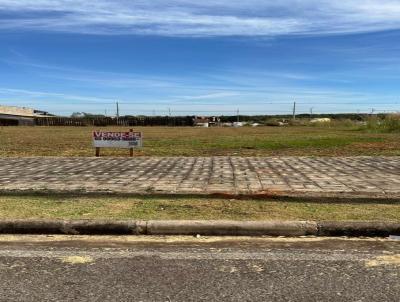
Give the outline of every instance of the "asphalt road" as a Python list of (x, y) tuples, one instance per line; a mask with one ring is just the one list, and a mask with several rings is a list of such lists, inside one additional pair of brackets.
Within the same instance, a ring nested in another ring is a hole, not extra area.
[(324, 239), (313, 238), (309, 239), (268, 239), (256, 238), (252, 239), (171, 237), (167, 238), (119, 237), (65, 237), (0, 236), (0, 301), (231, 301), (400, 301), (400, 241), (368, 239), (364, 240)]

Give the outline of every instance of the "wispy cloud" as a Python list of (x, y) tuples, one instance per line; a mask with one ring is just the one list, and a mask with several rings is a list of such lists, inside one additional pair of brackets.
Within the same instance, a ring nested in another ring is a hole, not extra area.
[(126, 73), (86, 70), (86, 69), (62, 66), (39, 63), (20, 53), (18, 53), (18, 60), (12, 59), (4, 59), (0, 58), (0, 62), (13, 66), (18, 66), (27, 67), (36, 74), (41, 77), (55, 79), (60, 79), (68, 81), (77, 82), (99, 86), (113, 88), (122, 88), (147, 87), (150, 89), (176, 86), (180, 80), (171, 76), (165, 77), (130, 73)]
[(274, 1), (252, 0), (243, 1), (235, 0), (175, 0), (129, 1), (123, 0), (107, 1), (103, 0), (91, 1), (69, 0), (0, 0), (0, 30), (31, 30), (68, 32), (85, 34), (127, 34), (177, 36), (198, 36), (202, 37), (219, 36), (264, 36), (341, 34), (400, 29), (400, 2), (392, 0), (350, 0), (342, 1), (320, 0), (292, 0)]
[(275, 72), (261, 71), (263, 72), (241, 69), (216, 69), (209, 73), (198, 73), (192, 77), (164, 75), (138, 74), (133, 72), (127, 73), (104, 71), (96, 71), (73, 67), (46, 64), (38, 62), (19, 52), (16, 59), (0, 59), (0, 61), (12, 66), (27, 67), (33, 73), (39, 77), (52, 80), (57, 79), (78, 83), (85, 86), (99, 87), (106, 87), (112, 89), (124, 88), (125, 89), (143, 89), (163, 91), (180, 90), (188, 90), (195, 93), (200, 91), (199, 95), (193, 94), (187, 95), (171, 96), (175, 99), (198, 100), (205, 100), (225, 98), (239, 95), (245, 92), (252, 92), (262, 87), (269, 90), (269, 87), (276, 87), (284, 82), (290, 83), (302, 81), (309, 81), (315, 78), (307, 73), (296, 73), (284, 71)]
[[(387, 110), (398, 111), (398, 104), (394, 104), (395, 96), (385, 95), (386, 96), (348, 91), (338, 91), (318, 89), (301, 89), (288, 86), (269, 91), (265, 90), (244, 91), (237, 95), (229, 97), (224, 100), (218, 98), (219, 93), (204, 95), (196, 95), (185, 100), (181, 98), (158, 100), (149, 98), (139, 101), (126, 98), (119, 98), (121, 111), (125, 114), (167, 114), (169, 107), (174, 114), (234, 114), (238, 107), (242, 113), (251, 114), (262, 113), (267, 114), (290, 113), (293, 100), (297, 101), (298, 112), (309, 112), (310, 107), (316, 112), (370, 112), (371, 108), (380, 111)], [(95, 113), (104, 113), (105, 108), (109, 114), (113, 114), (115, 110), (115, 100), (92, 96), (44, 91), (0, 87), (0, 104), (7, 105), (13, 105), (28, 106), (49, 111), (57, 114), (68, 115), (75, 111), (81, 111)], [(203, 101), (193, 103), (195, 97)], [(210, 97), (216, 95), (215, 99)]]
[[(331, 71), (327, 74), (319, 72), (317, 77), (312, 71), (292, 71), (283, 69), (264, 71), (241, 68), (221, 69), (215, 68), (209, 73), (195, 73), (190, 76), (184, 75), (142, 74), (94, 70), (88, 70), (78, 67), (70, 67), (62, 65), (53, 65), (34, 60), (22, 52), (13, 53), (13, 57), (1, 60), (15, 69), (28, 70), (38, 81), (34, 84), (25, 85), (16, 81), (3, 84), (0, 88), (0, 103), (12, 105), (30, 106), (61, 114), (68, 114), (74, 111), (81, 111), (101, 113), (114, 111), (115, 101), (118, 100), (125, 113), (134, 114), (141, 112), (150, 114), (170, 108), (176, 113), (199, 114), (203, 112), (223, 113), (232, 112), (239, 108), (244, 112), (261, 113), (273, 113), (290, 112), (293, 100), (297, 100), (299, 112), (307, 112), (312, 106), (315, 112), (322, 111), (330, 112), (368, 110), (372, 108), (389, 110), (398, 108), (394, 103), (397, 99), (397, 94), (392, 91), (378, 90), (367, 90), (363, 87), (351, 85), (351, 81), (356, 77), (363, 77), (363, 81), (373, 83), (370, 73), (362, 71), (351, 73), (351, 77), (338, 71)], [(349, 80), (350, 84), (338, 85), (338, 80)], [(327, 79), (336, 82), (334, 86), (326, 85)], [(320, 83), (322, 77), (324, 85)], [(379, 73), (376, 77), (382, 77)]]
[(31, 90), (0, 87), (0, 96), (4, 95), (21, 97), (26, 98), (26, 97), (33, 98), (53, 98), (66, 100), (73, 101), (83, 101), (90, 102), (96, 104), (103, 102), (111, 102), (109, 101), (115, 102), (115, 100), (103, 98), (86, 96), (68, 94), (52, 92), (44, 91)]
[(178, 97), (185, 100), (203, 100), (216, 99), (225, 98), (229, 97), (236, 96), (240, 95), (240, 93), (234, 92), (215, 92), (217, 93), (212, 93), (200, 95), (190, 96), (184, 96)]
[[(131, 97), (121, 96), (119, 92), (121, 87), (130, 95), (135, 95), (140, 90), (142, 102), (162, 104), (181, 104), (185, 102), (192, 104), (209, 104), (234, 100), (242, 101), (248, 99), (255, 103), (260, 99), (268, 102), (272, 101), (285, 102), (290, 101), (295, 97), (301, 100), (331, 101), (337, 99), (344, 102), (349, 101), (355, 102), (377, 98), (378, 96), (355, 89), (330, 89), (321, 87), (312, 81), (325, 76), (320, 73), (318, 77), (305, 73), (277, 72), (242, 70), (217, 70), (213, 73), (206, 74), (209, 80), (204, 80), (204, 74), (199, 74), (195, 77), (184, 77), (157, 76), (129, 73), (123, 73), (87, 70), (78, 68), (44, 64), (40, 62), (36, 62), (24, 55), (24, 60), (18, 61), (3, 59), (2, 61), (8, 64), (30, 67), (30, 72), (51, 81), (59, 79), (65, 80), (64, 84), (69, 83), (77, 83), (87, 88), (89, 84), (91, 88), (98, 90), (105, 87), (116, 93), (113, 98), (102, 97), (93, 95), (87, 96), (78, 94), (0, 87), (0, 95), (12, 95), (18, 97), (36, 99), (50, 99), (68, 101), (81, 101), (89, 103), (115, 102), (116, 98), (122, 101), (136, 103)], [(325, 75), (333, 81), (339, 82), (343, 75), (339, 73), (334, 75)], [(353, 75), (362, 76), (362, 73)]]

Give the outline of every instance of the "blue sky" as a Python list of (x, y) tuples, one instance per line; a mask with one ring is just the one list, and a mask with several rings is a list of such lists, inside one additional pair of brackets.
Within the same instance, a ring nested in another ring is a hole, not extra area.
[(0, 0), (0, 104), (32, 107), (67, 116), (75, 111), (115, 114), (115, 101), (119, 101), (122, 114), (166, 114), (169, 108), (173, 114), (234, 114), (238, 108), (242, 114), (273, 114), (290, 113), (293, 101), (297, 101), (300, 112), (343, 112), (400, 111), (400, 1), (350, 0), (343, 1), (305, 0), (262, 1), (208, 0), (133, 1), (123, 0), (108, 1), (46, 0)]

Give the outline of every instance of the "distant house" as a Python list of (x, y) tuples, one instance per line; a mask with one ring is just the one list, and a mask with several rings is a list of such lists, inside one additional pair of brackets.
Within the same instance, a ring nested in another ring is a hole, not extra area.
[(209, 126), (219, 126), (221, 125), (221, 121), (220, 117), (212, 116), (214, 117), (210, 117), (210, 119)]
[(53, 116), (44, 111), (37, 110), (30, 108), (22, 107), (8, 106), (4, 106), (0, 105), (0, 126), (30, 126), (35, 124), (35, 118), (46, 117)]
[(219, 126), (221, 125), (221, 121), (220, 117), (213, 116), (211, 117), (201, 117), (195, 116), (193, 120), (194, 122), (194, 126), (201, 127), (206, 127)]
[(206, 117), (196, 117), (198, 116), (194, 117), (194, 126), (199, 127), (209, 127), (210, 123), (210, 119)]

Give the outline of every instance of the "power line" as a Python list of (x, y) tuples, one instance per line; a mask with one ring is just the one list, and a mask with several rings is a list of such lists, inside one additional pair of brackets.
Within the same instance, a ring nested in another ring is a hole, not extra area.
[[(174, 109), (173, 112), (229, 112), (237, 115), (238, 110), (233, 110), (219, 109), (214, 109), (205, 110), (187, 109), (179, 109), (181, 110)], [(152, 113), (159, 112), (163, 112), (172, 113), (172, 109), (162, 110), (155, 110), (144, 108), (136, 108), (131, 110), (129, 109), (124, 110), (124, 112), (148, 112)], [(252, 110), (243, 110), (239, 109), (240, 113), (251, 112), (284, 112), (288, 113), (293, 114), (293, 110), (278, 110), (268, 109), (260, 110), (260, 108), (256, 108)], [(347, 111), (362, 112), (364, 110), (352, 108), (346, 109), (336, 109), (332, 110), (320, 108), (322, 109), (319, 111), (332, 112), (343, 112)], [(388, 111), (392, 112), (396, 112), (400, 111), (400, 110), (384, 108), (374, 108), (374, 112)], [(296, 103), (296, 114), (309, 113), (309, 109), (298, 110)], [(62, 112), (72, 112), (75, 110), (57, 110), (55, 111)], [(364, 112), (370, 113), (372, 108), (365, 108)], [(98, 108), (97, 112), (104, 111)]]
[[(209, 103), (187, 102), (181, 102), (177, 100), (167, 101), (150, 101), (144, 102), (126, 101), (118, 102), (119, 104), (128, 105), (157, 105), (178, 106), (182, 105), (199, 106), (228, 106), (232, 104), (228, 103)], [(300, 102), (296, 101), (296, 105), (352, 105), (363, 106), (380, 105), (387, 106), (389, 105), (400, 106), (400, 102), (389, 102), (385, 103), (373, 102), (311, 102)], [(115, 105), (117, 102), (87, 102), (76, 100), (63, 100), (61, 104), (70, 105)], [(264, 102), (248, 101), (244, 100), (239, 103), (250, 105), (289, 105), (294, 103), (292, 102), (282, 102), (278, 101)], [(16, 101), (12, 104), (18, 103), (27, 106), (33, 105), (37, 105), (37, 102), (26, 102)], [(50, 104), (45, 100), (38, 100), (42, 103)], [(10, 103), (10, 100), (3, 100), (2, 102), (6, 103)], [(57, 104), (52, 102), (51, 104)]]

